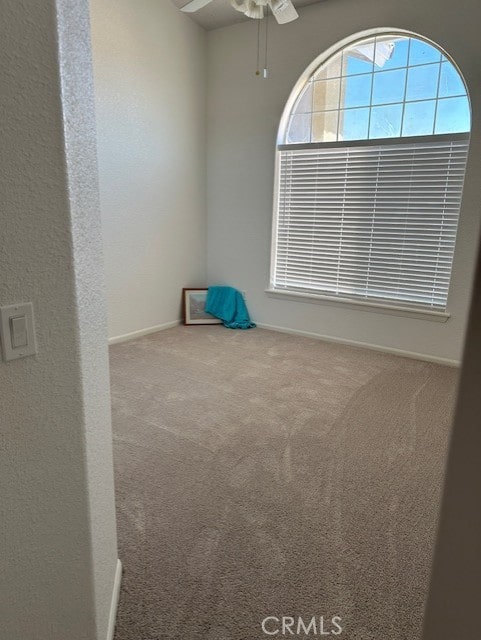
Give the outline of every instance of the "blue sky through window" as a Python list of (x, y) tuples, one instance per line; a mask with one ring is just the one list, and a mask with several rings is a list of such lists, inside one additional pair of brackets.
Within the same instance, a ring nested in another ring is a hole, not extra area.
[[(470, 132), (470, 107), (463, 80), (454, 66), (436, 47), (420, 39), (394, 34), (388, 34), (364, 40), (349, 46), (334, 56), (318, 69), (308, 83), (292, 113), (286, 142), (308, 142), (346, 140)], [(295, 116), (302, 113), (303, 117)]]

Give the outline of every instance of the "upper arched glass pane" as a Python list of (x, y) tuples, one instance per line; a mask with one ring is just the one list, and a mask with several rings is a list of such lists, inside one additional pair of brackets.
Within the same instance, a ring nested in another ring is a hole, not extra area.
[(289, 116), (282, 142), (290, 144), (392, 138), (470, 132), (470, 108), (464, 81), (455, 67), (435, 46), (418, 38), (401, 34), (388, 33), (363, 39), (345, 47), (319, 66), (303, 87)]

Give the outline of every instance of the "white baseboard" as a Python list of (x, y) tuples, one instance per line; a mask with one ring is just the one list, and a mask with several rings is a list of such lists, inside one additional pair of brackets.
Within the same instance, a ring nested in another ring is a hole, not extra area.
[(174, 327), (179, 325), (181, 321), (177, 320), (171, 322), (158, 325), (126, 334), (110, 338), (109, 337), (108, 344), (111, 345), (117, 344), (125, 342), (167, 329)]
[(122, 565), (120, 560), (118, 558), (117, 564), (113, 587), (112, 597), (109, 618), (107, 636), (107, 640), (113, 640), (114, 636), (116, 619), (120, 590), (121, 585), (122, 571)]
[(336, 343), (378, 351), (409, 358), (420, 360), (456, 367), (460, 366), (461, 362), (457, 360), (444, 358), (422, 353), (414, 352), (388, 347), (352, 340), (323, 335), (321, 334), (260, 323), (257, 323), (257, 327), (269, 330), (296, 335), (322, 340), (328, 342)]

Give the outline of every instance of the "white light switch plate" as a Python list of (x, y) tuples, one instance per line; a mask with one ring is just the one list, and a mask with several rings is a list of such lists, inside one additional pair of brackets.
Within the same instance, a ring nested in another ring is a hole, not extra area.
[(4, 307), (0, 307), (0, 337), (4, 361), (9, 361), (33, 355), (37, 352), (36, 345), (33, 310), (33, 303), (21, 303)]

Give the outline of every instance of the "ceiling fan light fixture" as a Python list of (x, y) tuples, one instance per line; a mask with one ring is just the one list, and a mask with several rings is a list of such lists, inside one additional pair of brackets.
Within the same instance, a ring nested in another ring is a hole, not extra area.
[(255, 0), (249, 0), (247, 4), (247, 8), (243, 13), (248, 17), (254, 19), (264, 19), (264, 8), (261, 4), (257, 4)]

